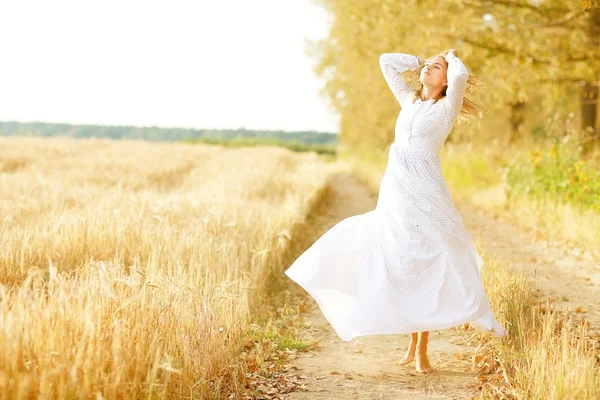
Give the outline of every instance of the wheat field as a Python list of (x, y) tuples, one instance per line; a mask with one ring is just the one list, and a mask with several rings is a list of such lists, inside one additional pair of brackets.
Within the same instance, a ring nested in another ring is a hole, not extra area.
[(281, 256), (289, 245), (294, 224), (302, 223), (332, 169), (314, 154), (299, 154), (277, 147), (235, 148), (186, 144), (127, 141), (21, 138), (1, 138), (0, 143), (0, 303), (0, 398), (217, 398), (226, 393), (240, 394), (245, 370), (235, 360), (244, 331), (269, 294), (270, 275), (282, 269)]

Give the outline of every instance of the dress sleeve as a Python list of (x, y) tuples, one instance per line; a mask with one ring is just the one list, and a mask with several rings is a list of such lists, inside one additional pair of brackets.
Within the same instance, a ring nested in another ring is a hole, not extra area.
[(469, 73), (465, 66), (459, 58), (451, 54), (448, 59), (447, 76), (448, 86), (446, 90), (446, 98), (447, 96), (446, 106), (453, 123), (460, 113), (463, 104), (463, 100), (467, 85), (467, 81), (469, 78)]
[(396, 98), (402, 107), (411, 101), (414, 94), (414, 91), (401, 75), (404, 71), (416, 69), (419, 65), (419, 60), (417, 56), (401, 53), (382, 53), (379, 60), (381, 70), (388, 85)]

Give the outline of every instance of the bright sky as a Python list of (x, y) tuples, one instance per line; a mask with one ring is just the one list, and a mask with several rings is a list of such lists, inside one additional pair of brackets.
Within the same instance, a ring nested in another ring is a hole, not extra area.
[(311, 72), (314, 61), (305, 56), (305, 40), (326, 37), (331, 19), (326, 12), (307, 0), (0, 0), (0, 120), (35, 121), (97, 124), (229, 129), (241, 128), (256, 129), (338, 131), (338, 118), (318, 92), (324, 83)]

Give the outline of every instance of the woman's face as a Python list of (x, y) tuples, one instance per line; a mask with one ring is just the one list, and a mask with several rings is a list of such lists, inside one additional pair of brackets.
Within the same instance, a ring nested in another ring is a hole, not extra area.
[(420, 81), (423, 85), (427, 85), (431, 86), (436, 87), (440, 86), (446, 83), (447, 75), (447, 63), (444, 58), (440, 56), (429, 58), (426, 62), (420, 73)]

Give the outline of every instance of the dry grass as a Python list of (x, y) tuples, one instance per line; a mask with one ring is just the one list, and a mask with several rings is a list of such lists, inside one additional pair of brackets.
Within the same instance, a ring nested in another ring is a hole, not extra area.
[(536, 399), (596, 399), (600, 397), (600, 360), (598, 350), (598, 338), (591, 337), (585, 324), (572, 320), (567, 310), (554, 307), (548, 300), (538, 302), (528, 277), (520, 273), (515, 272), (502, 260), (486, 258), (486, 265), (483, 272), (484, 283), (492, 305), (501, 323), (508, 328), (508, 338), (501, 340), (476, 333), (480, 338), (480, 345), (474, 355), (473, 361), (479, 371), (482, 391), (481, 398)]
[(297, 226), (302, 223), (324, 187), (331, 168), (312, 154), (299, 154), (275, 147), (228, 149), (212, 146), (59, 139), (0, 139), (0, 305), (0, 398), (89, 398), (100, 396), (107, 398), (218, 398), (230, 392), (239, 397), (246, 377), (244, 365), (235, 361), (247, 329), (278, 283), (272, 278), (282, 270), (281, 263)]
[[(584, 249), (600, 258), (600, 213), (575, 207), (571, 204), (564, 204), (558, 203), (549, 198), (527, 198), (523, 196), (507, 196), (505, 190), (499, 186), (471, 194), (469, 201), (481, 208), (493, 213), (509, 217), (511, 221), (535, 233), (540, 237), (556, 240)], [(492, 193), (496, 194), (495, 201), (489, 199)]]

